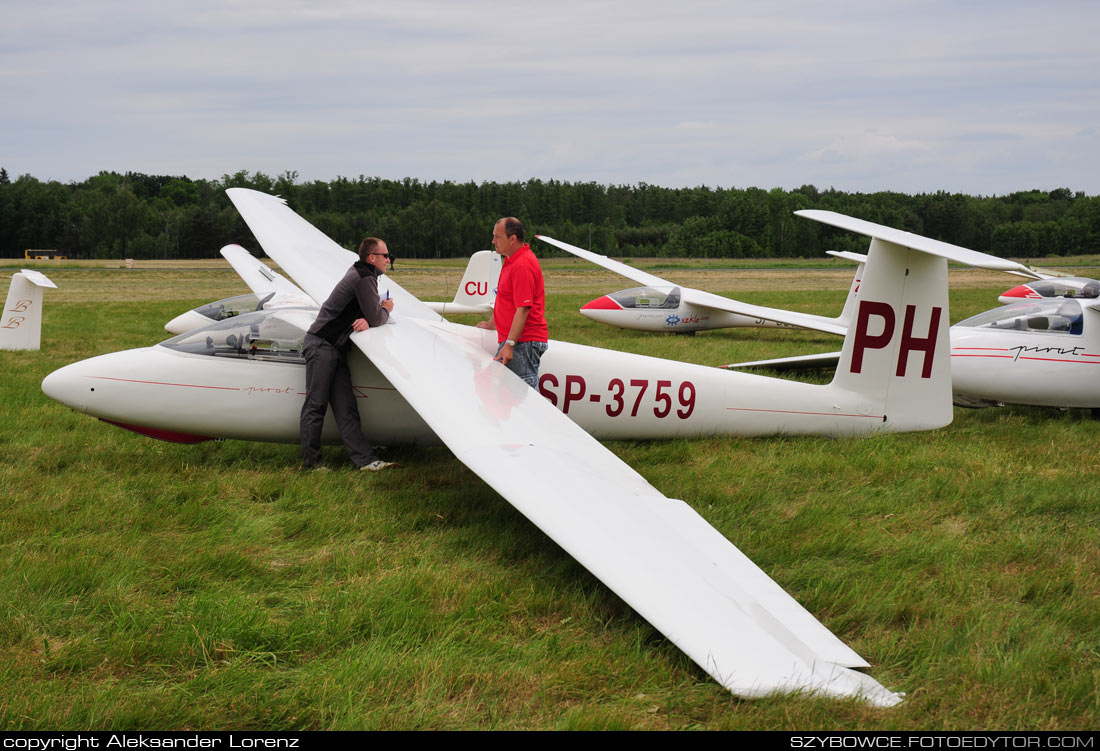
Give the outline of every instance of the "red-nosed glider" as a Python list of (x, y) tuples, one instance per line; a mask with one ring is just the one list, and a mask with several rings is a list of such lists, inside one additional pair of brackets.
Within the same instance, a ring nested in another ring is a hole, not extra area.
[(537, 236), (539, 240), (635, 281), (643, 286), (624, 290), (599, 297), (583, 306), (579, 312), (594, 321), (625, 329), (658, 332), (685, 333), (726, 328), (761, 327), (806, 328), (839, 335), (845, 334), (855, 308), (856, 295), (864, 269), (865, 255), (828, 250), (831, 255), (856, 261), (858, 265), (844, 308), (839, 316), (833, 318), (750, 304), (680, 285), (602, 255), (544, 236)]

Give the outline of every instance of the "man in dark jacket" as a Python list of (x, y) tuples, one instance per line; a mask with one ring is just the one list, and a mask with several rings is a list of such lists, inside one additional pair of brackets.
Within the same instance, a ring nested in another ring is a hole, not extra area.
[(375, 471), (395, 466), (376, 457), (372, 447), (363, 433), (346, 357), (352, 333), (385, 324), (394, 306), (391, 299), (379, 300), (378, 279), (386, 270), (390, 255), (386, 244), (378, 238), (367, 237), (358, 250), (359, 259), (338, 283), (322, 306), (316, 320), (305, 336), (303, 353), (306, 363), (306, 396), (300, 422), (303, 468), (310, 469), (321, 466), (322, 452), (321, 440), (326, 408), (330, 405), (348, 456), (362, 470)]

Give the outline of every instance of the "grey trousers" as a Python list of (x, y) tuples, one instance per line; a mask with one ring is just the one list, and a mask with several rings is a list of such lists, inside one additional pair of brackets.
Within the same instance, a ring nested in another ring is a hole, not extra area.
[(322, 434), (326, 412), (330, 405), (347, 453), (354, 464), (361, 467), (372, 462), (376, 459), (371, 445), (362, 431), (356, 398), (352, 388), (350, 374), (345, 354), (324, 339), (307, 333), (304, 342), (303, 353), (306, 363), (306, 395), (300, 416), (301, 450), (303, 465), (308, 468), (321, 463), (322, 456)]

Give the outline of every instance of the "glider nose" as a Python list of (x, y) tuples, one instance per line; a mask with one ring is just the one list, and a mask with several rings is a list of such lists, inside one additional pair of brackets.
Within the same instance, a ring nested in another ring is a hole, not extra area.
[(597, 322), (605, 322), (608, 320), (607, 313), (621, 311), (623, 308), (608, 295), (604, 295), (589, 302), (582, 307), (579, 312), (586, 317)]
[(617, 303), (607, 294), (591, 301), (583, 306), (581, 310), (621, 310), (622, 306)]
[(1003, 303), (1010, 303), (1030, 299), (1040, 299), (1042, 296), (1026, 285), (1019, 285), (1001, 294), (998, 299)]
[(165, 324), (165, 330), (174, 335), (179, 335), (210, 324), (215, 321), (193, 310), (181, 314)]
[(83, 372), (83, 363), (79, 362), (61, 368), (47, 375), (42, 382), (42, 390), (49, 397), (79, 412), (86, 413), (89, 395), (94, 388), (89, 383)]

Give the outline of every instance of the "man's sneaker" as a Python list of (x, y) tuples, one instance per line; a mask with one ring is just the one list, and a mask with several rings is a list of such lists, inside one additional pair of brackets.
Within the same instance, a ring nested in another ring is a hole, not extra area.
[(391, 468), (395, 468), (399, 466), (396, 462), (389, 462), (378, 459), (366, 465), (359, 467), (359, 471), (378, 471)]

